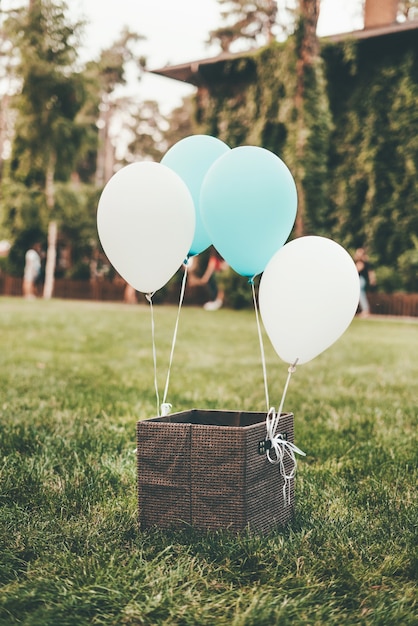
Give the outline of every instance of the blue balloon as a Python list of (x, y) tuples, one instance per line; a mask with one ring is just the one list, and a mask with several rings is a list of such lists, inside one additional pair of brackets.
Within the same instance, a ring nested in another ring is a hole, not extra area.
[(212, 242), (202, 221), (200, 207), (200, 193), (202, 183), (207, 172), (214, 162), (222, 155), (230, 151), (230, 147), (220, 140), (214, 137), (206, 135), (193, 135), (180, 140), (169, 149), (160, 162), (173, 170), (181, 177), (188, 187), (194, 201), (196, 220), (195, 232), (189, 255), (196, 255), (206, 249)]
[(275, 154), (263, 148), (254, 146), (242, 146), (231, 150), (217, 159), (206, 174), (201, 188), (200, 205), (203, 221), (215, 247), (234, 270), (244, 276), (252, 277), (262, 272), (275, 252), (284, 245), (291, 232), (295, 221), (297, 209), (297, 192), (294, 179), (285, 163)]

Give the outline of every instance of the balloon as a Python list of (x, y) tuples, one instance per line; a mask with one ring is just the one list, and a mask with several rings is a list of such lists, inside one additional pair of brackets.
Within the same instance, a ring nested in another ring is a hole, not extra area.
[(279, 357), (286, 362), (292, 364), (297, 360), (298, 364), (306, 363), (322, 352), (336, 341), (348, 327), (356, 312), (359, 299), (359, 276), (354, 262), (346, 250), (337, 243), (327, 238), (316, 236), (306, 236), (291, 241), (278, 250), (269, 262), (260, 280), (259, 295), (259, 304), (261, 316), (268, 336)]
[(292, 229), (295, 220), (297, 208), (297, 194), (295, 182), (289, 170), (283, 161), (273, 153), (263, 148), (252, 146), (242, 146), (231, 150), (217, 159), (204, 178), (201, 191), (200, 204), (203, 221), (215, 247), (234, 270), (240, 274), (251, 277), (263, 271), (271, 257), (286, 241)]
[(195, 220), (193, 200), (187, 186), (179, 176), (169, 168), (161, 164), (152, 162), (136, 162), (121, 169), (110, 179), (104, 188), (99, 201), (97, 216), (97, 222), (99, 237), (104, 250), (110, 261), (120, 275), (137, 290), (146, 293), (151, 293), (164, 286), (179, 268), (186, 257), (192, 240), (195, 226)]
[(196, 223), (194, 236), (189, 255), (196, 255), (203, 251), (212, 243), (201, 218), (200, 209), (200, 193), (202, 182), (208, 170), (218, 157), (230, 150), (229, 146), (217, 138), (206, 135), (193, 135), (180, 140), (169, 149), (160, 162), (169, 167), (183, 179), (192, 195), (195, 207)]

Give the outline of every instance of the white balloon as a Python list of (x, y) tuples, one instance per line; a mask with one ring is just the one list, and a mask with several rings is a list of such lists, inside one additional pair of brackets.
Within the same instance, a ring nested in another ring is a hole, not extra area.
[(298, 364), (306, 363), (328, 348), (343, 334), (350, 324), (356, 312), (359, 299), (359, 276), (354, 262), (346, 250), (336, 242), (327, 238), (316, 236), (306, 236), (294, 240), (286, 244), (276, 252), (267, 265), (260, 281), (259, 296), (260, 313), (268, 336), (279, 357), (286, 362), (292, 364), (297, 360)]
[(116, 270), (125, 280), (137, 290), (146, 293), (152, 293), (164, 286), (179, 268), (187, 256), (193, 238), (195, 227), (195, 213), (193, 199), (186, 185), (178, 174), (162, 164), (153, 162), (137, 162), (122, 168), (110, 179), (104, 188), (99, 201), (97, 216), (98, 234), (105, 253)]

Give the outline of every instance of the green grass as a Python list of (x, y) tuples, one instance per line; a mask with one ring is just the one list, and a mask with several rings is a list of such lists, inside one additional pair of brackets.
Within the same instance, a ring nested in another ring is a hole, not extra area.
[[(264, 536), (223, 532), (204, 534), (191, 529), (179, 532), (137, 530), (135, 447), (135, 421), (156, 415), (149, 307), (86, 302), (34, 301), (0, 298), (0, 625), (48, 625), (227, 626), (316, 625), (417, 625), (417, 486), (418, 323), (406, 320), (356, 319), (338, 343), (309, 363), (299, 366), (291, 381), (285, 407), (295, 414), (295, 441), (308, 455), (299, 461), (296, 483), (296, 515), (291, 524)], [(183, 308), (168, 397), (176, 412), (196, 407), (265, 411), (263, 378), (254, 312), (222, 310), (211, 314), (195, 308)], [(155, 307), (160, 394), (164, 388), (176, 308)], [(271, 404), (278, 406), (288, 370), (264, 339)]]

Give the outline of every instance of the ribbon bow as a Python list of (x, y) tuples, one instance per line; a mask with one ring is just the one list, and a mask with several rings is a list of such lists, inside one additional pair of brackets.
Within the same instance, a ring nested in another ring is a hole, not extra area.
[[(280, 472), (284, 479), (283, 492), (284, 503), (286, 504), (286, 490), (287, 492), (287, 502), (290, 506), (290, 487), (291, 479), (295, 476), (297, 468), (297, 461), (294, 453), (304, 456), (307, 455), (293, 443), (284, 438), (282, 433), (276, 432), (280, 420), (280, 416), (276, 411), (274, 407), (271, 407), (267, 415), (266, 422), (266, 431), (267, 429), (266, 439), (271, 442), (271, 447), (267, 451), (267, 457), (270, 463), (280, 465)], [(291, 469), (288, 474), (286, 471), (285, 462), (286, 456), (291, 459), (292, 465)]]

